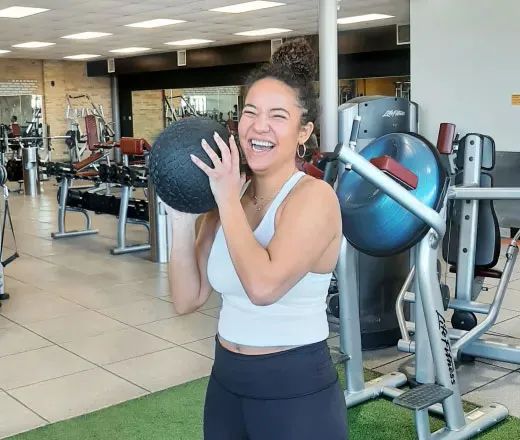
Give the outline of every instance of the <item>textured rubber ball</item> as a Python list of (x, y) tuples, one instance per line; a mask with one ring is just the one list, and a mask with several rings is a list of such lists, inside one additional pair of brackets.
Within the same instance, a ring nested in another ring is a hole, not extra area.
[(229, 133), (226, 127), (216, 121), (207, 118), (195, 117), (188, 117), (177, 121), (166, 128), (157, 138), (152, 147), (149, 157), (149, 178), (157, 194), (164, 203), (176, 210), (188, 213), (206, 213), (216, 208), (216, 203), (209, 184), (209, 179), (205, 173), (193, 163), (190, 157), (191, 153), (196, 156), (209, 166), (213, 167), (212, 161), (201, 146), (201, 142), (204, 138), (215, 152), (221, 157), (220, 151), (214, 139), (214, 133), (217, 132), (227, 145), (229, 141)]

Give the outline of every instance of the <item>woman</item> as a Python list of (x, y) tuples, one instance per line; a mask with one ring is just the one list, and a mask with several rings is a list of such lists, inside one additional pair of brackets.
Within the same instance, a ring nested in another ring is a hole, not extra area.
[(211, 168), (195, 157), (191, 158), (208, 176), (219, 209), (205, 215), (195, 237), (196, 216), (169, 210), (174, 234), (169, 274), (173, 303), (179, 313), (191, 313), (205, 303), (213, 289), (223, 296), (216, 340), (215, 360), (207, 391), (204, 414), (204, 439), (209, 440), (344, 440), (348, 438), (346, 405), (326, 342), (329, 333), (326, 312), (326, 296), (338, 256), (342, 232), (340, 210), (336, 195), (330, 186), (297, 170), (295, 158), (305, 156), (305, 145), (312, 134), (317, 116), (317, 99), (312, 85), (317, 65), (314, 55), (306, 40), (298, 39), (285, 44), (274, 54), (271, 62), (252, 74), (238, 129), (240, 145), (252, 175), (247, 185), (239, 170), (240, 155), (232, 137), (227, 143), (216, 136), (222, 155), (222, 160), (203, 142), (204, 149), (214, 162)]

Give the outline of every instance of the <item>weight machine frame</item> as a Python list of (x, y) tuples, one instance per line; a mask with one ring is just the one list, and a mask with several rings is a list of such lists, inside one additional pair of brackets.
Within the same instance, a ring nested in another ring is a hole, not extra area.
[[(343, 236), (336, 272), (340, 297), (340, 351), (346, 358), (345, 379), (346, 387), (345, 396), (347, 408), (376, 398), (385, 397), (393, 399), (394, 403), (414, 411), (416, 430), (419, 440), (434, 439), (456, 440), (469, 439), (508, 417), (508, 410), (504, 405), (495, 404), (478, 408), (465, 415), (458, 381), (452, 345), (444, 316), (444, 307), (437, 272), (437, 258), (439, 246), (446, 231), (445, 220), (447, 197), (444, 197), (443, 205), (439, 213), (423, 204), (399, 184), (353, 150), (348, 144), (348, 133), (340, 132), (336, 155), (339, 161), (351, 171), (357, 173), (426, 223), (430, 228), (422, 240), (412, 249), (411, 256), (414, 262), (415, 311), (416, 371), (420, 385), (407, 391), (397, 388), (406, 384), (408, 377), (398, 372), (388, 374), (365, 383), (364, 378), (357, 282), (357, 252)], [(445, 418), (446, 426), (432, 434), (430, 430), (429, 411)], [(411, 275), (407, 281), (411, 283)]]
[[(484, 141), (481, 135), (469, 134), (465, 143), (463, 176), (463, 184), (449, 187), (447, 199), (465, 201), (461, 208), (461, 216), (465, 220), (461, 222), (457, 264), (456, 289), (455, 294), (448, 304), (449, 309), (486, 315), (485, 319), (470, 330), (449, 329), (448, 334), (453, 343), (452, 354), (458, 360), (464, 355), (511, 363), (520, 364), (520, 346), (481, 338), (495, 323), (502, 305), (519, 251), (518, 245), (519, 233), (514, 237), (505, 254), (506, 261), (492, 302), (488, 304), (478, 302), (474, 296), (474, 286), (479, 200), (520, 200), (520, 188), (509, 187), (501, 188), (480, 188), (480, 178)], [(417, 345), (410, 339), (409, 334), (415, 331), (417, 324), (412, 321), (406, 321), (400, 307), (396, 307), (402, 335), (397, 348), (404, 352), (414, 353)], [(400, 295), (400, 303), (406, 302), (413, 303), (417, 297), (408, 290), (408, 285), (404, 285)], [(423, 368), (430, 368), (427, 364)]]

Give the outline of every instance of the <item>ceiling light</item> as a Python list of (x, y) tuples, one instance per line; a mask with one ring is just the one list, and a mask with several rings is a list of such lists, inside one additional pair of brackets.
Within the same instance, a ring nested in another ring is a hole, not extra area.
[(100, 57), (100, 55), (92, 54), (79, 54), (77, 55), (66, 56), (63, 58), (67, 59), (76, 60), (82, 60), (89, 59), (93, 58)]
[(97, 38), (112, 35), (111, 33), (97, 32), (82, 32), (84, 33), (73, 34), (61, 37), (61, 38), (72, 39), (76, 39), (81, 40)]
[(23, 7), (13, 6), (15, 7), (10, 7), (0, 10), (0, 17), (5, 18), (21, 18), (36, 14), (47, 11), (50, 9), (38, 8), (27, 7)]
[(11, 47), (24, 48), (39, 48), (48, 46), (55, 45), (55, 43), (32, 41), (34, 42), (30, 42), (14, 45)]
[(285, 3), (274, 2), (268, 1), (251, 1), (248, 2), (222, 7), (211, 9), (209, 10), (211, 11), (227, 13), (233, 13), (235, 14), (247, 12), (263, 9), (280, 6), (284, 6)]
[(355, 16), (342, 18), (338, 19), (337, 22), (339, 24), (350, 24), (364, 22), (377, 20), (390, 18), (394, 18), (394, 16), (382, 14), (367, 14), (365, 15)]
[(214, 42), (214, 40), (194, 39), (189, 39), (185, 40), (175, 41), (164, 43), (168, 45), (181, 46), (186, 46), (202, 44), (210, 43)]
[(121, 53), (128, 54), (133, 53), (146, 51), (151, 50), (150, 48), (138, 47), (128, 47), (126, 48), (117, 49), (113, 50), (110, 50), (110, 52), (117, 53)]
[(11, 52), (10, 50), (0, 50), (0, 54), (3, 54)]
[(128, 27), (147, 28), (154, 28), (159, 27), (176, 24), (184, 23), (187, 21), (183, 20), (163, 19), (155, 19), (151, 20), (140, 22), (124, 25)]
[(250, 31), (235, 33), (235, 35), (248, 36), (262, 36), (276, 34), (291, 32), (293, 31), (289, 29), (272, 28), (268, 28), (266, 29), (262, 29)]

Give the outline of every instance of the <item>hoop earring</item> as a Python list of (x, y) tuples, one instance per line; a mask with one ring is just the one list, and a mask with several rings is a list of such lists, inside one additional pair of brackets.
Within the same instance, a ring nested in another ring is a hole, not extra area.
[[(307, 152), (307, 149), (306, 144), (299, 144), (297, 148), (297, 155), (300, 159), (304, 159), (305, 156)], [(303, 145), (304, 150), (302, 154), (300, 154), (300, 147), (302, 147)]]

